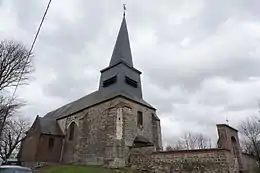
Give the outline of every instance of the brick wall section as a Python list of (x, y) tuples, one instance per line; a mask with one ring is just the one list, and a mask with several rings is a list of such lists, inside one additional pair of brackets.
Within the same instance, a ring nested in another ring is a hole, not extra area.
[[(53, 162), (59, 162), (60, 160), (61, 149), (63, 138), (63, 137), (58, 136), (46, 135), (42, 134), (40, 137), (39, 144), (38, 142), (36, 157), (35, 161), (46, 162), (44, 161)], [(53, 147), (51, 148), (49, 148), (49, 139), (52, 138), (54, 139)]]
[(21, 144), (20, 153), (20, 160), (23, 162), (31, 162), (35, 161), (36, 157), (37, 150), (37, 146), (40, 138), (40, 130), (39, 123), (36, 118), (32, 126), (28, 132), (26, 136), (22, 142)]
[[(40, 129), (39, 122), (37, 118), (36, 119), (32, 126), (28, 132), (25, 138), (22, 142), (22, 144), (20, 152), (20, 158), (19, 158), (23, 165), (31, 167), (37, 165), (37, 162), (47, 162), (45, 161), (58, 163), (60, 160), (61, 149), (63, 138), (62, 136), (54, 136), (43, 134), (41, 134)], [(50, 150), (49, 145), (49, 139), (51, 136), (54, 140), (53, 146)]]
[(162, 152), (158, 152), (150, 154), (144, 155), (138, 155), (134, 154), (130, 156), (130, 161), (129, 165), (133, 168), (138, 169), (144, 171), (159, 173), (171, 172), (186, 173), (192, 172), (209, 173), (229, 173), (227, 172), (233, 173), (229, 165), (229, 160), (228, 162), (230, 152), (226, 150), (222, 149), (209, 149), (207, 150), (194, 150), (184, 151)]
[[(28, 134), (24, 140), (23, 140), (21, 145), (22, 145), (20, 153), (21, 154), (20, 159), (22, 162), (27, 161), (27, 162), (31, 162), (35, 161), (36, 158), (35, 158), (37, 150), (37, 145), (40, 137), (40, 133), (38, 132), (33, 132), (29, 134)], [(27, 146), (25, 147), (22, 146)]]

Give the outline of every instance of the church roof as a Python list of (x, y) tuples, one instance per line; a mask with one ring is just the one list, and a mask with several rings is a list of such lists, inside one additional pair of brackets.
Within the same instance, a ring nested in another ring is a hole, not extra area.
[(131, 96), (126, 93), (120, 92), (115, 93), (105, 96), (104, 97), (103, 93), (98, 90), (75, 101), (61, 107), (53, 111), (46, 114), (45, 117), (48, 118), (53, 118), (58, 119), (75, 113), (79, 111), (95, 105), (104, 101), (114, 98), (118, 96), (121, 96), (131, 100), (139, 103), (143, 105), (152, 109), (156, 109), (149, 104), (145, 101), (144, 100), (137, 97)]
[(64, 135), (59, 126), (56, 120), (56, 119), (44, 117), (38, 117), (39, 119), (40, 129), (41, 133), (46, 134), (56, 135), (60, 135), (62, 136)]
[(128, 66), (133, 67), (133, 62), (132, 58), (130, 45), (129, 38), (126, 21), (125, 17), (124, 15), (121, 25), (116, 42), (114, 48), (113, 52), (109, 66), (112, 66), (118, 63), (119, 62), (125, 62)]

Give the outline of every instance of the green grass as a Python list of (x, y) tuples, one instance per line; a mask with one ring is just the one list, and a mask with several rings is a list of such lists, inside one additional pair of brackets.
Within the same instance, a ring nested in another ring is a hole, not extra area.
[[(41, 173), (116, 173), (119, 171), (111, 170), (113, 169), (108, 169), (96, 166), (92, 166), (78, 165), (61, 165), (57, 166), (47, 166), (39, 169), (34, 172)], [(121, 173), (134, 173), (133, 171), (127, 170), (123, 170), (119, 172)]]

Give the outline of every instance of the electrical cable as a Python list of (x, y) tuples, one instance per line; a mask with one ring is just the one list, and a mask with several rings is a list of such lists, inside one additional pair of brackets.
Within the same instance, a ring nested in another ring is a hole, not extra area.
[[(35, 36), (33, 40), (32, 44), (30, 48), (27, 56), (26, 59), (25, 63), (22, 69), (21, 73), (15, 86), (15, 87), (14, 91), (6, 105), (7, 105), (11, 104), (17, 91), (17, 89), (21, 80), (22, 76), (26, 66), (27, 62), (28, 61), (30, 57), (36, 41), (40, 32), (41, 29), (46, 16), (49, 9), (50, 5), (52, 1), (53, 0), (49, 0), (49, 2), (46, 8), (43, 16), (41, 20), (40, 24), (38, 28)], [(9, 113), (7, 108), (6, 111), (6, 112), (4, 116), (3, 122), (1, 122), (0, 127), (0, 137), (1, 137), (4, 125), (6, 121), (8, 113)]]
[[(47, 13), (49, 9), (50, 3), (51, 5), (52, 0), (49, 0), (49, 2), (47, 6), (43, 16), (42, 18), (36, 34), (33, 40), (32, 44), (28, 53), (28, 55), (26, 59), (26, 62), (28, 61), (29, 57), (30, 57), (36, 41), (38, 37), (40, 31), (43, 23), (45, 19)], [(10, 103), (14, 97), (14, 96), (16, 92), (22, 77), (24, 70), (26, 66), (26, 63), (25, 64), (23, 68), (20, 76), (16, 85), (15, 84), (15, 88), (10, 100)]]

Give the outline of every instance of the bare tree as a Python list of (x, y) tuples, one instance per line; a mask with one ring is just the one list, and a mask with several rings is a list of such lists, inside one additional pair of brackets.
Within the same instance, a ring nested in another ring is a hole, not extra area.
[(18, 118), (20, 119), (18, 119), (11, 118), (6, 121), (5, 129), (4, 127), (2, 137), (0, 140), (0, 156), (4, 161), (10, 157), (14, 152), (19, 150), (19, 147), (20, 143), (25, 136), (25, 134), (29, 127), (29, 122), (24, 119)]
[[(200, 133), (196, 133), (186, 132), (181, 136), (179, 140), (175, 141), (170, 147), (168, 147), (169, 150), (171, 146), (172, 151), (173, 150), (185, 150), (198, 149), (202, 149), (211, 148), (211, 139), (208, 137)], [(166, 149), (167, 151), (167, 148)]]
[(6, 121), (8, 118), (18, 113), (18, 110), (23, 106), (25, 102), (21, 100), (19, 100), (15, 98), (12, 99), (12, 102), (9, 102), (10, 99), (7, 97), (0, 96), (0, 138), (1, 138), (4, 127), (5, 127)]
[(21, 44), (13, 41), (12, 41), (5, 40), (0, 42), (0, 91), (7, 88), (14, 86), (16, 86), (20, 81), (19, 85), (24, 85), (28, 79), (28, 75), (32, 72), (32, 68), (31, 59), (32, 56), (27, 48)]
[(254, 155), (257, 159), (258, 163), (260, 160), (260, 119), (257, 117), (250, 117), (243, 121), (241, 122), (239, 126), (239, 130), (245, 139), (242, 143), (243, 149), (246, 153)]
[(211, 138), (204, 135), (200, 133), (199, 133), (195, 136), (197, 143), (196, 141), (197, 145), (197, 148), (201, 149), (212, 148), (211, 143)]
[(0, 42), (0, 139), (4, 128), (7, 117), (12, 115), (12, 110), (16, 110), (17, 106), (16, 102), (14, 99), (8, 100), (8, 97), (5, 97), (4, 92), (5, 91), (10, 88), (15, 86), (26, 85), (29, 78), (29, 74), (33, 71), (31, 61), (32, 55), (28, 49), (26, 47), (19, 43), (12, 41), (5, 40)]

